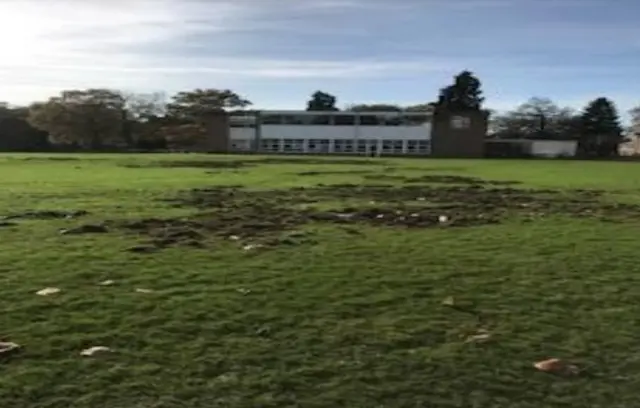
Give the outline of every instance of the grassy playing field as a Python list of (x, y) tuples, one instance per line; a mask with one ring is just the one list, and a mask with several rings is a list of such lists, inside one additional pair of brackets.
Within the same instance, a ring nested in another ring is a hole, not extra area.
[[(0, 353), (0, 406), (25, 408), (334, 407), (629, 407), (640, 405), (640, 266), (640, 165), (632, 163), (529, 161), (298, 158), (179, 155), (0, 155), (0, 226), (0, 340), (20, 344), (20, 349)], [(579, 367), (575, 375), (546, 374), (532, 367), (534, 362), (556, 357)], [(83, 349), (106, 346), (110, 350), (82, 357)], [(60, 289), (56, 294), (37, 295), (44, 288)]]

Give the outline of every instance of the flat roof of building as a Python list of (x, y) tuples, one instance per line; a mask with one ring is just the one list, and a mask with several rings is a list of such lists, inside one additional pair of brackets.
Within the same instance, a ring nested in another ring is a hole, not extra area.
[(229, 113), (233, 116), (239, 116), (243, 115), (252, 116), (257, 114), (264, 115), (280, 115), (303, 116), (321, 116), (325, 115), (330, 116), (386, 116), (390, 117), (397, 116), (421, 116), (433, 114), (433, 110), (417, 111), (376, 111), (366, 112), (344, 111), (317, 111), (295, 110), (260, 110), (256, 111), (233, 111)]

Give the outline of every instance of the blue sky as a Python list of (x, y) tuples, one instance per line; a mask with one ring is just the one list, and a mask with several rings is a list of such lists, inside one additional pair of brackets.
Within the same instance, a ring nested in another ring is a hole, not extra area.
[(302, 109), (311, 93), (319, 88), (337, 96), (340, 105), (377, 102), (409, 104), (434, 100), (439, 88), (449, 83), (453, 75), (463, 69), (473, 70), (483, 82), (489, 108), (507, 110), (532, 96), (549, 97), (560, 104), (580, 108), (587, 100), (601, 95), (613, 98), (623, 112), (640, 103), (640, 82), (635, 80), (640, 68), (640, 3), (635, 0), (225, 0), (84, 1), (2, 0), (0, 4), (0, 99), (19, 104), (42, 99), (68, 88), (111, 87), (140, 92), (175, 91), (198, 87), (231, 88), (254, 102), (257, 108)]

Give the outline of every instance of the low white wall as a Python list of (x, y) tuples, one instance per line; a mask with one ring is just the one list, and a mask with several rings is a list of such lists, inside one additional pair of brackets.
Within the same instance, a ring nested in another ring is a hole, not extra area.
[(577, 149), (578, 141), (568, 141), (546, 140), (534, 140), (531, 144), (531, 154), (535, 157), (548, 157), (571, 156), (575, 156)]

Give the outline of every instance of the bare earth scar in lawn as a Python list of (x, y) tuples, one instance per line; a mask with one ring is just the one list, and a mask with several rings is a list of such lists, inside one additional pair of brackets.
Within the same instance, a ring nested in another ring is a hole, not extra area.
[[(581, 217), (590, 217), (612, 221), (640, 215), (640, 206), (627, 204), (605, 204), (600, 199), (601, 192), (589, 190), (572, 191), (569, 195), (555, 191), (488, 187), (481, 184), (494, 185), (515, 184), (511, 182), (481, 182), (477, 179), (447, 176), (424, 176), (419, 181), (472, 183), (468, 186), (426, 186), (333, 185), (321, 187), (303, 187), (284, 190), (253, 191), (235, 188), (219, 188), (195, 189), (174, 200), (177, 206), (194, 206), (203, 212), (188, 219), (149, 219), (121, 225), (126, 229), (151, 237), (151, 244), (159, 248), (177, 245), (202, 247), (207, 237), (223, 238), (241, 237), (244, 244), (248, 241), (261, 246), (293, 245), (314, 242), (303, 238), (304, 233), (295, 229), (315, 222), (348, 225), (368, 224), (374, 226), (413, 228), (446, 227), (467, 227), (499, 223), (513, 216), (520, 216), (525, 222), (538, 218), (557, 214)], [(351, 199), (368, 200), (369, 204), (363, 207), (349, 206), (326, 209), (315, 209), (313, 205)]]
[[(249, 190), (236, 187), (218, 187), (194, 189), (167, 200), (176, 207), (194, 207), (202, 211), (190, 217), (174, 218), (149, 218), (132, 221), (105, 220), (102, 224), (86, 224), (60, 230), (63, 235), (93, 234), (119, 230), (134, 233), (148, 239), (144, 244), (128, 248), (131, 252), (152, 253), (159, 249), (178, 246), (202, 248), (213, 238), (241, 241), (243, 245), (265, 247), (283, 245), (296, 245), (315, 242), (303, 232), (295, 229), (310, 223), (327, 223), (415, 228), (446, 227), (468, 227), (499, 223), (517, 215), (524, 222), (551, 215), (565, 215), (615, 221), (640, 215), (640, 206), (628, 204), (612, 204), (601, 201), (602, 191), (590, 190), (563, 191), (501, 187), (519, 184), (514, 181), (492, 181), (471, 177), (444, 175), (431, 175), (411, 177), (377, 175), (377, 179), (390, 179), (412, 183), (399, 186), (383, 185), (335, 185), (272, 190)], [(74, 218), (87, 214), (83, 211), (39, 211), (5, 216), (6, 220), (23, 219)], [(353, 199), (370, 201), (366, 206), (348, 206), (325, 209), (314, 208), (315, 203), (347, 201)]]

